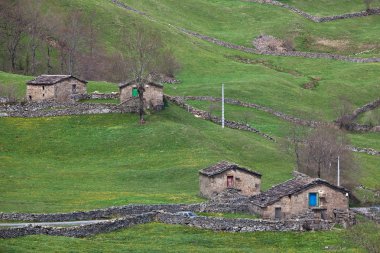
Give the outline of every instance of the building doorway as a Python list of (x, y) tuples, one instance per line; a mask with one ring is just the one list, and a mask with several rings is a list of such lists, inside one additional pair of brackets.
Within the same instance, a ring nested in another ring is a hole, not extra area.
[(233, 176), (227, 176), (227, 188), (229, 188), (233, 187)]

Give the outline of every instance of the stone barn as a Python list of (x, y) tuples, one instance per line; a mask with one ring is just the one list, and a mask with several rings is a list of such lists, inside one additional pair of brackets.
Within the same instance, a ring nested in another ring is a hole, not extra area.
[[(145, 85), (144, 86), (145, 91), (144, 94), (144, 101), (145, 109), (162, 110), (164, 106), (163, 97), (163, 85), (154, 82), (144, 81)], [(120, 92), (120, 103), (136, 103), (136, 100), (138, 100), (138, 85), (136, 81), (132, 81), (127, 83), (119, 85)]]
[(349, 203), (349, 191), (345, 188), (336, 186), (324, 180), (317, 178), (312, 178), (305, 175), (301, 174), (285, 182), (272, 187), (269, 190), (258, 195), (252, 196), (250, 199), (250, 203), (253, 213), (259, 214), (264, 219), (286, 219), (305, 216), (320, 219), (334, 219), (334, 209), (338, 209), (347, 211)]
[(220, 193), (226, 189), (230, 188), (237, 189), (241, 195), (250, 196), (260, 193), (261, 179), (261, 174), (256, 172), (232, 163), (225, 161), (223, 161), (218, 163), (207, 168), (203, 169), (199, 171), (200, 195), (207, 198), (210, 198), (216, 194)]
[(36, 78), (28, 82), (27, 83), (27, 88), (26, 97), (27, 101), (32, 102), (37, 102), (49, 100), (49, 101), (64, 102), (71, 102), (73, 95), (87, 94), (87, 82), (71, 75), (41, 75)]

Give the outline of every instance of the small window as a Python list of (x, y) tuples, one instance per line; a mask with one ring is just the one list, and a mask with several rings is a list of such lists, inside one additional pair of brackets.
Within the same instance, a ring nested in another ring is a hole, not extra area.
[(138, 97), (138, 89), (137, 88), (133, 88), (132, 91), (132, 97)]
[(42, 86), (42, 89), (45, 90), (45, 86)]
[(76, 87), (77, 89), (76, 84), (72, 84), (72, 93), (75, 94), (76, 92)]
[(29, 101), (32, 101), (32, 97), (33, 96), (29, 95)]
[(316, 193), (309, 193), (309, 207), (318, 207), (318, 194)]
[(282, 215), (281, 212), (281, 207), (276, 207), (275, 210), (275, 219), (280, 220)]

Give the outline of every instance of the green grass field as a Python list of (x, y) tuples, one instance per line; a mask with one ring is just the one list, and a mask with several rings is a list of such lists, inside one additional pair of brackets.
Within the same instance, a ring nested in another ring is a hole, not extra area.
[[(263, 173), (263, 189), (290, 178), (294, 165), (294, 157), (281, 151), (278, 143), (273, 143), (255, 134), (228, 129), (223, 130), (213, 123), (197, 119), (174, 105), (170, 105), (165, 111), (147, 116), (147, 125), (140, 126), (136, 115), (101, 115), (27, 119), (15, 118), (0, 118), (0, 212), (61, 212), (91, 209), (133, 203), (190, 203), (203, 201), (198, 195), (198, 170), (221, 160), (229, 160)], [(225, 84), (226, 97), (263, 105), (301, 118), (331, 121), (337, 117), (336, 105), (341, 97), (350, 100), (355, 108), (379, 98), (379, 79), (380, 63), (361, 64), (321, 59), (307, 59), (292, 57), (259, 56), (224, 48), (180, 33), (174, 26), (182, 27), (240, 45), (251, 46), (252, 39), (263, 33), (285, 39), (294, 33), (294, 45), (297, 50), (338, 53), (348, 55), (364, 52), (357, 57), (380, 57), (379, 35), (380, 15), (368, 17), (317, 24), (283, 8), (241, 1), (221, 0), (159, 0), (122, 0), (127, 4), (148, 14), (154, 21), (116, 6), (109, 1), (71, 0), (44, 1), (44, 9), (52, 8), (50, 12), (67, 13), (73, 8), (96, 14), (95, 24), (100, 33), (100, 39), (110, 53), (118, 49), (120, 29), (126, 27), (133, 30), (134, 24), (151, 27), (161, 33), (165, 42), (174, 52), (183, 67), (177, 77), (182, 83), (165, 86), (165, 94), (221, 97), (221, 83)], [(215, 252), (269, 252), (365, 252), (348, 242), (343, 231), (308, 233), (216, 233), (184, 227), (158, 224), (150, 224), (83, 239), (37, 236), (0, 241), (0, 252), (100, 252), (109, 251), (160, 252), (164, 251)], [(256, 110), (227, 105), (227, 119), (244, 121), (280, 140), (285, 137), (292, 125), (271, 115)], [(331, 15), (363, 10), (364, 6), (360, 0), (287, 0), (282, 1), (315, 15)], [(360, 183), (370, 188), (379, 188), (379, 157), (355, 153), (362, 170), (358, 177)], [(380, 149), (379, 133), (348, 134), (354, 146)], [(26, 90), (25, 82), (33, 78), (0, 72), (0, 84), (17, 86), (17, 96), (22, 99)], [(104, 82), (89, 82), (88, 91), (110, 92), (119, 90), (115, 84)], [(313, 90), (302, 87), (313, 78), (321, 79)], [(191, 101), (192, 105), (208, 110), (210, 103)], [(358, 192), (360, 199), (367, 200), (365, 193)], [(240, 59), (251, 60), (252, 64), (243, 63)]]

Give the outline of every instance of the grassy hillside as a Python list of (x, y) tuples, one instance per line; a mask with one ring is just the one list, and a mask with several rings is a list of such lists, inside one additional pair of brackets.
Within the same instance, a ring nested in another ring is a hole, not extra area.
[(0, 148), (0, 193), (0, 201), (1, 211), (52, 212), (89, 209), (131, 203), (153, 203), (198, 202), (202, 200), (198, 198), (198, 170), (224, 159), (230, 160), (249, 167), (263, 173), (263, 187), (267, 188), (290, 177), (293, 168), (292, 158), (278, 151), (276, 145), (254, 134), (221, 128), (209, 122), (197, 119), (175, 106), (171, 106), (163, 112), (149, 116), (147, 125), (139, 126), (136, 115), (109, 115), (27, 119), (9, 118), (0, 120), (0, 135), (2, 136)]

